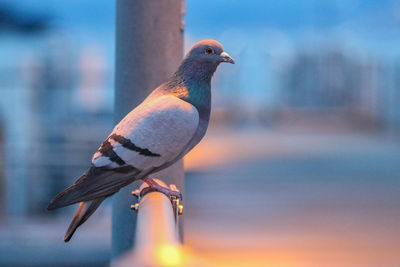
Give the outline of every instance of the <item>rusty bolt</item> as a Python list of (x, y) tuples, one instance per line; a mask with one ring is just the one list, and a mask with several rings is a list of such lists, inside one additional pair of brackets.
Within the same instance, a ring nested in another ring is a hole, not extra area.
[(181, 215), (183, 214), (183, 205), (178, 205), (178, 214)]
[(139, 207), (139, 203), (135, 203), (134, 205), (131, 205), (131, 209), (132, 209), (136, 211), (138, 211)]

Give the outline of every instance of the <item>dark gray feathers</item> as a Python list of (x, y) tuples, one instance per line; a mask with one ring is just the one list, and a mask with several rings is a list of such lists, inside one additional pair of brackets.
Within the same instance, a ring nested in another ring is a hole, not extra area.
[(89, 201), (97, 198), (109, 196), (119, 191), (119, 189), (131, 183), (135, 178), (134, 176), (140, 171), (130, 166), (126, 166), (119, 168), (109, 169), (91, 166), (75, 183), (57, 195), (50, 203), (46, 209), (51, 210), (63, 207), (83, 201)]
[(86, 221), (95, 211), (100, 205), (105, 198), (106, 197), (102, 197), (94, 200), (90, 202), (81, 202), (67, 231), (64, 237), (64, 242), (68, 242), (78, 227)]

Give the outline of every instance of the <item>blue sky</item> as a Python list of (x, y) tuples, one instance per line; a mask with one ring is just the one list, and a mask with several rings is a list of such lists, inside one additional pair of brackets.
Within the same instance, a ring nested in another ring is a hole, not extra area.
[[(286, 32), (294, 33), (307, 29), (328, 30), (338, 26), (347, 27), (351, 30), (362, 34), (369, 33), (373, 30), (375, 34), (395, 34), (400, 28), (400, 2), (392, 0), (326, 0), (322, 1), (314, 0), (286, 0), (282, 1), (268, 0), (250, 0), (246, 1), (236, 0), (205, 0), (201, 1), (187, 0), (186, 5), (186, 32), (193, 35), (217, 35), (229, 28), (237, 28), (247, 30), (252, 30), (265, 27), (274, 27)], [(53, 0), (21, 0), (17, 1), (9, 0), (3, 0), (2, 3), (8, 4), (28, 14), (40, 14), (52, 17), (55, 24), (72, 30), (102, 32), (113, 31), (115, 15), (114, 10), (115, 1), (109, 0), (88, 0), (84, 1), (78, 0), (61, 1)]]
[[(193, 42), (205, 38), (219, 39), (233, 29), (250, 42), (256, 44), (259, 38), (264, 32), (273, 30), (295, 42), (313, 38), (324, 38), (332, 35), (339, 39), (344, 38), (353, 39), (366, 49), (384, 53), (390, 52), (390, 56), (400, 54), (399, 44), (400, 38), (400, 1), (394, 0), (270, 0), (201, 0), (186, 0), (185, 32), (188, 47)], [(104, 43), (110, 54), (114, 50), (113, 46), (115, 13), (115, 0), (70, 0), (66, 1), (50, 0), (2, 0), (3, 4), (9, 5), (21, 11), (22, 14), (37, 14), (50, 17), (53, 25), (61, 28), (73, 35), (79, 40), (92, 40)]]

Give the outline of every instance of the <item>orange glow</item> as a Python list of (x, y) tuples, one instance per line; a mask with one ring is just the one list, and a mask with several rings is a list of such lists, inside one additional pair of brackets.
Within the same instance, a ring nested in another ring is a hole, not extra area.
[(181, 266), (183, 261), (183, 255), (182, 250), (179, 245), (171, 244), (164, 244), (157, 248), (156, 254), (157, 262), (157, 263), (163, 266)]
[(264, 157), (279, 156), (283, 154), (292, 154), (304, 151), (302, 150), (310, 151), (310, 148), (301, 143), (294, 142), (290, 135), (274, 135), (268, 130), (249, 132), (230, 132), (228, 135), (226, 131), (211, 128), (205, 138), (191, 151), (185, 157), (185, 169), (190, 171), (195, 170), (204, 170), (227, 163), (238, 162)]

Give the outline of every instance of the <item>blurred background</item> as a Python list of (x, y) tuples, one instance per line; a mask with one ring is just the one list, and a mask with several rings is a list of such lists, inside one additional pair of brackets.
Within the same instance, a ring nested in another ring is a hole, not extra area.
[[(202, 143), (186, 157), (185, 242), (194, 250), (217, 265), (236, 266), (398, 266), (400, 259), (400, 37), (400, 2), (393, 0), (294, 0), (278, 1), (186, 0), (185, 29), (185, 51), (200, 39), (217, 39), (236, 60), (236, 65), (220, 66), (213, 80), (213, 109), (210, 129)], [(110, 1), (1, 0), (0, 8), (0, 266), (28, 265), (45, 266), (100, 266), (108, 264), (110, 245), (110, 201), (106, 202), (87, 223), (83, 225), (70, 243), (64, 244), (61, 240), (75, 207), (48, 213), (45, 208), (52, 197), (75, 180), (89, 166), (91, 156), (112, 128), (115, 24), (115, 2)]]

